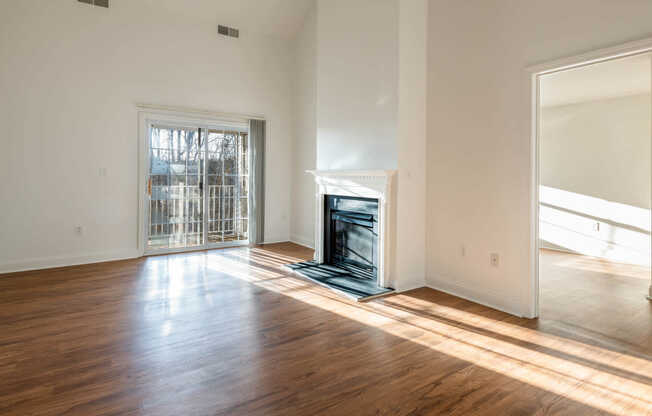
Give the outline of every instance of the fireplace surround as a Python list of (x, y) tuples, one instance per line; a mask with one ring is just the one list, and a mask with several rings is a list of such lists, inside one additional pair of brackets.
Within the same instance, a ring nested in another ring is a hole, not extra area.
[[(307, 171), (314, 176), (317, 187), (316, 198), (315, 253), (313, 262), (290, 266), (296, 272), (337, 290), (343, 273), (342, 266), (350, 266), (346, 271), (353, 269), (361, 274), (348, 279), (364, 283), (363, 288), (368, 295), (360, 294), (354, 297), (359, 300), (391, 292), (392, 282), (391, 274), (394, 244), (392, 240), (394, 224), (394, 180), (396, 172), (392, 170), (327, 170)], [(370, 233), (375, 237), (372, 246), (357, 240)], [(342, 253), (335, 253), (337, 245), (347, 244)], [(327, 227), (340, 227), (338, 237), (336, 230)], [(361, 248), (365, 253), (353, 253)], [(337, 279), (331, 279), (328, 275), (337, 276)]]

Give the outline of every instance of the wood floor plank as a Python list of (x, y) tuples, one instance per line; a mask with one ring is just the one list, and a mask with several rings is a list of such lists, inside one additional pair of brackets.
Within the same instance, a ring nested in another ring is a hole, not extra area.
[[(613, 317), (584, 319), (572, 307), (580, 298), (573, 293), (569, 302), (557, 297), (541, 310), (550, 316), (535, 321), (522, 319), (430, 289), (420, 289), (365, 303), (352, 302), (287, 271), (285, 264), (311, 258), (312, 251), (287, 243), (251, 248), (224, 249), (12, 274), (0, 276), (0, 415), (524, 415), (652, 415), (652, 320), (648, 308), (631, 314), (625, 331), (618, 328)], [(553, 276), (541, 296), (554, 296), (555, 284), (567, 277), (590, 279), (593, 272), (614, 275), (625, 298), (633, 300), (625, 281), (640, 275), (641, 270), (550, 256), (542, 263)], [(585, 304), (593, 311), (614, 312), (609, 305), (602, 309), (591, 299)], [(607, 290), (608, 285), (603, 280), (591, 282), (591, 291)]]

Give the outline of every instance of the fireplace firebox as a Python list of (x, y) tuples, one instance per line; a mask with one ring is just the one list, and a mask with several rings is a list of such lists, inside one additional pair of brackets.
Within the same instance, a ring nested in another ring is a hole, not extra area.
[(374, 199), (332, 195), (326, 195), (324, 202), (325, 217), (324, 226), (324, 263), (349, 271), (354, 278), (376, 282), (378, 266), (378, 200)]

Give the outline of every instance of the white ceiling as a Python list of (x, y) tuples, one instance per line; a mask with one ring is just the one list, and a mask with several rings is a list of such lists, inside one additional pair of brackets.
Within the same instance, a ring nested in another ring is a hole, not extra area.
[(546, 75), (541, 78), (541, 107), (548, 107), (627, 96), (650, 93), (651, 89), (651, 56), (648, 54), (620, 59)]
[(300, 30), (308, 11), (313, 3), (312, 0), (161, 0), (141, 0), (149, 6), (181, 17), (206, 23), (222, 24), (240, 29), (243, 34), (248, 32), (269, 36), (279, 37), (285, 39), (292, 39)]

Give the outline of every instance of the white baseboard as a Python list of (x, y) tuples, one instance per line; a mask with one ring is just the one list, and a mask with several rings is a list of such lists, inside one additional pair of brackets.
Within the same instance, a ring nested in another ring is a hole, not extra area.
[(261, 244), (272, 244), (285, 243), (289, 241), (289, 239), (285, 238), (279, 238), (277, 239), (272, 239), (266, 240)]
[(425, 287), (428, 287), (424, 281), (421, 281), (417, 279), (417, 280), (398, 284), (394, 284), (395, 288), (394, 286), (395, 293), (401, 293)]
[(5, 264), (0, 264), (0, 274), (34, 270), (38, 270), (95, 263), (136, 258), (142, 256), (138, 250), (114, 250), (116, 251), (88, 253), (81, 255), (44, 257), (30, 259), (26, 259), (16, 262)]
[(580, 255), (582, 254), (571, 250), (567, 249), (561, 247), (548, 244), (540, 244), (540, 249), (542, 249), (552, 251), (569, 254)]
[(519, 310), (517, 299), (507, 299), (501, 294), (481, 291), (439, 280), (430, 279), (427, 283), (427, 287), (482, 305), (519, 317), (527, 317), (529, 314)]
[(303, 236), (295, 235), (291, 235), (290, 241), (294, 243), (314, 250), (314, 239), (310, 238), (307, 238)]
[(624, 259), (614, 258), (607, 256), (603, 255), (601, 256), (589, 254), (585, 254), (568, 249), (556, 246), (547, 244), (539, 246), (542, 249), (562, 253), (594, 258), (599, 259), (618, 264), (633, 265), (637, 266), (650, 267), (651, 264), (650, 259), (635, 261), (631, 259)]

